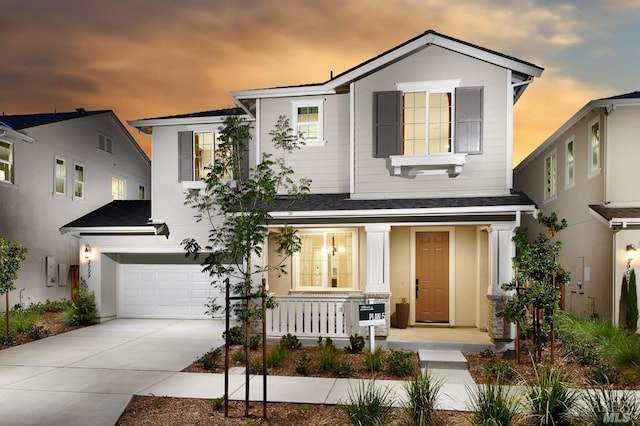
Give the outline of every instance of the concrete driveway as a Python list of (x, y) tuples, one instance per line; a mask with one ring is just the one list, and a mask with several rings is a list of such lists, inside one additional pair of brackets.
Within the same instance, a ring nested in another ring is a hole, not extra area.
[(172, 377), (209, 349), (222, 345), (223, 320), (165, 320), (117, 319), (105, 323), (81, 329), (0, 351), (0, 422), (4, 425), (93, 426), (114, 425), (134, 394), (144, 394), (146, 390)]

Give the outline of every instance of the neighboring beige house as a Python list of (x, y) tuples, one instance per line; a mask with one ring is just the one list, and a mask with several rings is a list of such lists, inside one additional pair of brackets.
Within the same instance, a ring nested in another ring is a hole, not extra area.
[[(293, 332), (299, 335), (347, 335), (354, 322), (354, 309), (365, 300), (385, 303), (390, 314), (403, 297), (412, 305), (410, 323), (441, 324), (488, 329), (494, 340), (510, 340), (510, 329), (493, 316), (505, 297), (500, 286), (512, 278), (513, 234), (524, 216), (534, 214), (535, 204), (525, 195), (512, 192), (513, 106), (530, 83), (543, 72), (540, 67), (430, 30), (323, 83), (232, 92), (241, 110), (224, 110), (130, 121), (131, 125), (152, 137), (152, 174), (151, 223), (158, 235), (134, 235), (123, 227), (120, 235), (96, 235), (89, 220), (68, 225), (62, 230), (79, 236), (97, 252), (92, 268), (103, 271), (91, 277), (90, 286), (104, 296), (100, 305), (102, 317), (202, 317), (208, 281), (196, 264), (188, 264), (180, 243), (187, 236), (206, 242), (206, 225), (194, 223), (194, 212), (184, 205), (184, 192), (202, 189), (200, 165), (213, 160), (212, 147), (225, 115), (241, 113), (253, 124), (254, 132), (248, 164), (253, 168), (263, 152), (272, 152), (269, 134), (281, 114), (290, 117), (295, 129), (304, 133), (306, 146), (286, 158), (298, 175), (312, 179), (311, 195), (289, 211), (282, 205), (272, 212), (274, 234), (284, 221), (298, 229), (303, 249), (290, 260), (288, 276), (268, 275), (268, 288), (280, 299), (280, 308), (269, 317), (271, 335)], [(268, 242), (263, 258), (276, 256)], [(378, 333), (385, 335), (389, 328), (380, 326)], [(105, 215), (100, 226), (111, 224)], [(91, 218), (101, 220), (97, 211)]]
[[(637, 249), (640, 244), (640, 187), (636, 184), (640, 157), (640, 91), (616, 96), (590, 101), (514, 169), (514, 188), (527, 193), (536, 203), (545, 215), (555, 212), (570, 225), (557, 236), (564, 243), (559, 261), (573, 276), (564, 293), (564, 308), (585, 317), (597, 313), (600, 317), (618, 322), (621, 284), (626, 267), (626, 247), (631, 244)], [(541, 231), (539, 226), (528, 217), (523, 223), (536, 233)], [(631, 265), (637, 266), (637, 260)]]
[(0, 233), (5, 239), (18, 242), (29, 249), (28, 257), (19, 272), (15, 291), (10, 293), (11, 306), (21, 303), (27, 306), (32, 303), (71, 297), (71, 272), (73, 264), (78, 266), (79, 240), (69, 235), (61, 235), (59, 229), (62, 225), (115, 199), (148, 199), (151, 188), (150, 161), (112, 111), (87, 111), (79, 107), (76, 111), (17, 115), (0, 115)]

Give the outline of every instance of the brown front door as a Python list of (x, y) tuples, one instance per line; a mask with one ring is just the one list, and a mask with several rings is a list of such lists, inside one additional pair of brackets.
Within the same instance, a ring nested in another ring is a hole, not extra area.
[(416, 321), (435, 322), (449, 322), (449, 236), (448, 232), (422, 232), (416, 234)]

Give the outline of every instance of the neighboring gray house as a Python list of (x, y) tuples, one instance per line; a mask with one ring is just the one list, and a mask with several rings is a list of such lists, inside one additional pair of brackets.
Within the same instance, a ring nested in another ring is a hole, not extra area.
[(115, 199), (148, 199), (151, 188), (150, 163), (149, 159), (112, 111), (86, 111), (80, 107), (77, 111), (34, 114), (0, 116), (0, 218), (0, 233), (5, 239), (18, 242), (29, 249), (28, 256), (19, 273), (15, 291), (10, 293), (11, 304), (25, 304), (71, 297), (72, 266), (79, 264), (80, 240), (70, 235), (61, 235), (59, 229), (62, 225)]
[[(523, 217), (536, 211), (534, 203), (523, 194), (512, 193), (513, 106), (530, 83), (543, 72), (537, 65), (431, 31), (426, 32), (323, 83), (232, 92), (239, 108), (255, 127), (248, 164), (253, 168), (263, 152), (272, 152), (270, 133), (279, 115), (289, 116), (295, 129), (304, 133), (306, 146), (286, 158), (299, 175), (312, 178), (311, 196), (289, 212), (284, 206), (273, 211), (273, 233), (285, 221), (297, 228), (302, 241), (302, 251), (289, 260), (289, 275), (279, 277), (271, 273), (267, 278), (269, 288), (282, 302), (269, 319), (270, 334), (279, 335), (295, 329), (296, 335), (346, 334), (353, 323), (353, 304), (368, 300), (383, 302), (391, 313), (403, 297), (411, 303), (411, 323), (432, 323), (488, 329), (494, 340), (510, 339), (509, 330), (493, 315), (505, 296), (499, 286), (512, 278), (513, 234)], [(65, 228), (101, 253), (92, 264), (103, 272), (91, 276), (90, 286), (103, 296), (100, 305), (102, 317), (202, 317), (207, 280), (196, 264), (187, 264), (179, 241), (190, 236), (205, 242), (207, 227), (194, 221), (194, 212), (184, 205), (184, 192), (203, 188), (201, 165), (214, 161), (215, 138), (224, 117), (239, 110), (222, 110), (130, 121), (131, 125), (152, 136), (153, 180), (150, 224), (163, 236), (128, 233), (123, 226), (120, 235), (97, 235), (92, 230), (101, 217), (100, 213)], [(264, 258), (277, 256), (267, 240)], [(99, 226), (109, 226), (109, 220), (103, 216)], [(189, 156), (193, 161), (178, 161)]]
[[(640, 247), (640, 187), (636, 184), (640, 159), (640, 91), (590, 101), (575, 114), (514, 169), (514, 187), (529, 194), (545, 215), (556, 212), (559, 217), (567, 219), (569, 226), (557, 236), (563, 243), (560, 262), (573, 276), (564, 293), (564, 308), (585, 317), (597, 313), (600, 317), (618, 322), (622, 279), (626, 266), (626, 249), (628, 245)], [(538, 233), (540, 228), (530, 217), (522, 222)], [(637, 260), (630, 265), (638, 266)]]

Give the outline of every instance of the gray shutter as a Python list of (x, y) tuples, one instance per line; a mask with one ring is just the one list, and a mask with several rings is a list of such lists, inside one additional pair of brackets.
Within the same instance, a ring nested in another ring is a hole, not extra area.
[(478, 154), (482, 153), (482, 132), (483, 110), (483, 87), (463, 87), (456, 88), (455, 125), (455, 139), (454, 144), (456, 153), (461, 153)]
[(186, 181), (194, 181), (193, 166), (193, 132), (189, 131), (180, 131), (178, 134), (178, 145), (179, 173), (178, 180), (179, 182)]
[(402, 91), (374, 92), (374, 150), (373, 154), (374, 158), (385, 158), (391, 155), (398, 155), (402, 154), (402, 137), (401, 133), (402, 125)]

